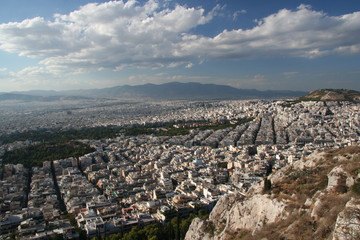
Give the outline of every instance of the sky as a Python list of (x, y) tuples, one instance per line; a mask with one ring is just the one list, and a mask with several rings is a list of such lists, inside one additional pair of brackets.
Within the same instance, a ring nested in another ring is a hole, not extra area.
[(0, 0), (0, 92), (35, 90), (61, 90), (102, 88), (125, 85), (137, 85), (149, 83), (158, 84), (169, 82), (195, 82), (227, 85), (239, 88), (266, 90), (295, 90), (310, 91), (323, 88), (342, 88), (360, 90), (360, 2), (356, 0), (315, 0), (311, 1), (285, 0), (134, 0), (113, 1), (62, 0)]

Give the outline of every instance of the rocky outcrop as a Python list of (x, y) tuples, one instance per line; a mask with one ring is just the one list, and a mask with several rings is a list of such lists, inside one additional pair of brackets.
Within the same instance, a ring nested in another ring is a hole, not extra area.
[(185, 238), (187, 240), (196, 240), (259, 239), (331, 239), (335, 240), (352, 239), (360, 239), (360, 146), (352, 146), (351, 148), (339, 149), (323, 152), (317, 152), (274, 173), (267, 178), (272, 182), (272, 190), (263, 194), (263, 181), (257, 184), (245, 195), (239, 193), (229, 194), (220, 199), (211, 213), (208, 220), (195, 219), (190, 226)]
[(235, 204), (240, 202), (244, 200), (245, 198), (243, 194), (239, 193), (235, 193), (233, 194), (228, 194), (219, 199), (219, 200), (214, 208), (210, 214), (209, 219), (213, 220), (212, 221), (215, 225), (219, 225), (224, 223), (224, 219), (227, 219), (229, 213)]
[[(197, 219), (193, 221), (186, 235), (186, 240), (208, 239), (215, 240), (226, 239), (226, 232), (235, 232), (244, 229), (250, 229), (254, 232), (261, 228), (266, 224), (275, 222), (288, 216), (288, 212), (284, 211), (287, 205), (274, 199), (270, 199), (268, 195), (263, 195), (257, 194), (249, 198), (240, 197), (235, 194), (229, 194), (220, 199), (211, 213), (208, 221)], [(202, 232), (205, 226), (213, 225), (209, 228), (213, 230), (210, 232)]]
[(333, 235), (333, 240), (343, 240), (356, 239), (360, 239), (360, 200), (352, 198), (346, 205), (345, 209), (341, 212), (339, 214), (337, 218)]
[(213, 240), (214, 238), (213, 229), (213, 225), (209, 225), (210, 223), (203, 220), (199, 218), (195, 218), (192, 222), (186, 234), (185, 239), (192, 240)]
[(330, 173), (326, 176), (328, 176), (328, 184), (327, 189), (330, 190), (336, 190), (337, 188), (344, 187), (351, 187), (354, 183), (354, 179), (350, 174), (345, 171), (341, 165), (332, 169)]
[(246, 200), (236, 203), (229, 212), (228, 215), (226, 225), (227, 230), (232, 232), (243, 229), (250, 229), (253, 233), (257, 230), (262, 228), (265, 224), (274, 222), (281, 219), (285, 218), (288, 214), (285, 210), (286, 204), (280, 202), (275, 199), (270, 199), (268, 195), (262, 195), (258, 194)]

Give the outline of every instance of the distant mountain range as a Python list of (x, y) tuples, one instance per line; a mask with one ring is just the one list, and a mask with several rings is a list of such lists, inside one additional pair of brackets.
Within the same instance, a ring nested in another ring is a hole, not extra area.
[(73, 96), (53, 95), (46, 95), (42, 96), (38, 95), (32, 95), (24, 93), (0, 93), (0, 101), (11, 100), (16, 100), (26, 102), (38, 101), (45, 102), (49, 102), (63, 100), (68, 100), (85, 99), (89, 99), (89, 98), (81, 96)]
[(224, 85), (208, 84), (195, 83), (193, 82), (187, 83), (171, 82), (169, 83), (161, 84), (157, 85), (153, 84), (149, 84), (132, 86), (127, 85), (108, 88), (66, 91), (28, 91), (24, 92), (0, 93), (0, 100), (11, 100), (34, 101), (53, 101), (63, 99), (84, 98), (82, 97), (93, 98), (136, 98), (173, 100), (199, 100), (246, 99), (259, 99), (290, 98), (304, 96), (308, 92), (298, 91), (286, 91), (288, 90), (279, 91), (273, 90), (261, 91), (253, 89), (240, 89)]

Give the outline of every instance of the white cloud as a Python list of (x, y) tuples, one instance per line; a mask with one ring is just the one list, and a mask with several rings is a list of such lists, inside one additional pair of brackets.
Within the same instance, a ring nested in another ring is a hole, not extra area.
[(7, 70), (7, 68), (0, 68), (0, 72), (8, 71)]
[(65, 69), (61, 67), (57, 66), (46, 66), (42, 67), (37, 66), (33, 67), (27, 67), (19, 71), (15, 72), (9, 72), (6, 77), (10, 82), (24, 85), (41, 87), (41, 85), (46, 85), (50, 82), (54, 83), (57, 82), (63, 82), (71, 75), (66, 73)]
[(283, 76), (287, 77), (285, 78), (290, 78), (299, 74), (299, 72), (283, 72)]
[(189, 63), (184, 67), (189, 68), (191, 68), (195, 65), (193, 63)]
[[(298, 57), (313, 58), (329, 54), (358, 54), (360, 50), (360, 11), (340, 16), (329, 16), (325, 13), (312, 10), (309, 6), (301, 5), (295, 10), (283, 9), (258, 21), (258, 25), (250, 29), (238, 29), (230, 31), (225, 30), (221, 33), (213, 37), (191, 34), (190, 31), (200, 25), (209, 24), (222, 6), (217, 5), (211, 12), (207, 13), (202, 7), (194, 8), (178, 5), (173, 8), (164, 8), (156, 0), (150, 0), (143, 4), (133, 0), (125, 1), (111, 1), (103, 3), (93, 3), (83, 6), (78, 10), (65, 15), (56, 14), (51, 22), (40, 17), (17, 22), (0, 24), (0, 49), (6, 51), (29, 57), (39, 58), (39, 63), (44, 66), (40, 72), (48, 72), (55, 74), (62, 71), (78, 73), (108, 69), (113, 70), (121, 70), (125, 68), (153, 68), (174, 67), (182, 64), (186, 67), (192, 67), (194, 63), (215, 59), (233, 59), (274, 57)], [(236, 14), (246, 13), (241, 11)], [(34, 74), (34, 69), (30, 74)]]
[(0, 24), (0, 49), (24, 56), (40, 58), (40, 63), (48, 66), (55, 65), (65, 66), (77, 71), (81, 69), (89, 70), (106, 69), (121, 69), (125, 67), (144, 67), (148, 68), (173, 66), (184, 62), (185, 60), (172, 56), (173, 47), (181, 40), (180, 35), (199, 25), (209, 22), (212, 18), (213, 12), (206, 14), (203, 8), (189, 8), (178, 5), (173, 9), (160, 9), (156, 1), (151, 0), (142, 5), (133, 0), (125, 1), (112, 1), (100, 4), (96, 3), (88, 4), (67, 15), (56, 14), (53, 21), (47, 21), (40, 17), (12, 23)]
[(237, 19), (239, 15), (244, 14), (248, 13), (247, 12), (247, 11), (243, 9), (244, 10), (239, 10), (234, 12), (232, 16), (233, 20), (236, 20)]
[(298, 57), (313, 58), (342, 51), (353, 52), (357, 52), (360, 41), (360, 12), (355, 12), (350, 14), (339, 16), (329, 16), (322, 12), (318, 12), (311, 10), (308, 6), (302, 5), (295, 11), (284, 9), (263, 19), (258, 21), (258, 25), (251, 29), (244, 30), (240, 29), (229, 31), (225, 30), (213, 38), (197, 36), (184, 36), (181, 48), (175, 52), (181, 56), (198, 56), (207, 59), (236, 59), (249, 58), (274, 57)]

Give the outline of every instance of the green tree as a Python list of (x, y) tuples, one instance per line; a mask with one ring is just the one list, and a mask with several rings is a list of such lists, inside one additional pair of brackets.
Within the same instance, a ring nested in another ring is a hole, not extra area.
[(263, 193), (268, 193), (271, 189), (272, 185), (271, 187), (271, 180), (270, 180), (265, 177), (264, 180)]

